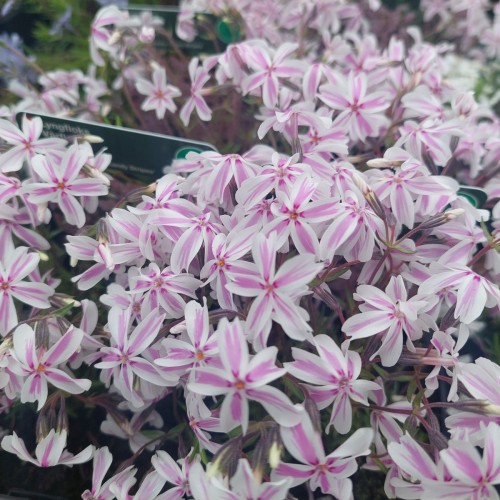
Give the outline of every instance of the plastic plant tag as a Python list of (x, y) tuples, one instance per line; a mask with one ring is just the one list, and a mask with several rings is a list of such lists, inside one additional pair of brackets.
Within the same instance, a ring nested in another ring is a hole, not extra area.
[(196, 56), (203, 53), (208, 54), (213, 54), (223, 51), (228, 44), (239, 41), (241, 33), (240, 27), (233, 21), (225, 18), (223, 19), (208, 13), (196, 13), (194, 21), (198, 35), (191, 41), (184, 40), (177, 36), (176, 31), (177, 19), (180, 11), (178, 7), (170, 6), (130, 5), (127, 9), (131, 15), (138, 15), (144, 12), (149, 12), (155, 17), (162, 19), (163, 23), (163, 27), (168, 37), (160, 36), (155, 36), (154, 46), (158, 49), (168, 51), (173, 50), (172, 44), (176, 44), (177, 48), (187, 55)]
[(108, 125), (52, 116), (39, 113), (24, 112), (18, 114), (16, 118), (20, 122), (23, 115), (40, 117), (43, 122), (43, 128), (42, 137), (57, 137), (65, 139), (70, 142), (77, 140), (88, 140), (96, 154), (104, 146), (112, 156), (112, 161), (107, 171), (117, 179), (132, 180), (144, 184), (150, 184), (165, 174), (165, 167), (170, 166), (173, 160), (185, 157), (188, 152), (216, 151), (215, 147), (207, 143), (198, 141)]
[(473, 206), (477, 208), (481, 208), (486, 202), (488, 197), (487, 193), (482, 189), (474, 187), (464, 186), (460, 186), (457, 195), (462, 197), (468, 200)]

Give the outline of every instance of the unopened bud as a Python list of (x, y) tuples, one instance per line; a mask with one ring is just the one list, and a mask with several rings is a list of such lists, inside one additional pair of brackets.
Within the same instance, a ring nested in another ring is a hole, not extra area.
[(392, 168), (401, 166), (404, 162), (400, 160), (387, 160), (383, 158), (377, 158), (366, 161), (367, 165), (367, 166), (371, 168), (377, 168), (381, 169), (386, 168)]
[(387, 215), (385, 210), (380, 200), (377, 196), (373, 190), (366, 182), (363, 178), (356, 173), (353, 173), (352, 178), (355, 184), (362, 193), (367, 202), (378, 217), (383, 220), (387, 222)]
[(459, 209), (452, 209), (446, 212), (433, 216), (429, 219), (421, 223), (416, 229), (421, 230), (427, 230), (435, 228), (440, 226), (456, 218), (464, 213), (463, 209), (457, 208)]

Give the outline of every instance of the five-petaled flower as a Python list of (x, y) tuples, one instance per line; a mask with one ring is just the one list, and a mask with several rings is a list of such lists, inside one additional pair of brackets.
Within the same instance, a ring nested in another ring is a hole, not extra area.
[(71, 394), (79, 394), (90, 389), (91, 381), (87, 379), (74, 379), (64, 370), (58, 366), (66, 363), (79, 348), (84, 335), (82, 330), (70, 327), (64, 335), (53, 345), (47, 351), (43, 346), (37, 347), (34, 329), (25, 324), (20, 326), (14, 331), (12, 355), (14, 362), (11, 367), (14, 373), (26, 377), (21, 392), (21, 402), (31, 402), (38, 401), (38, 411), (42, 408), (48, 396), (48, 383)]
[(283, 376), (286, 370), (275, 365), (278, 349), (274, 346), (263, 349), (250, 359), (248, 345), (240, 321), (237, 319), (230, 323), (224, 318), (219, 324), (217, 331), (217, 338), (222, 368), (206, 367), (195, 368), (194, 381), (188, 383), (188, 390), (207, 396), (226, 395), (221, 407), (221, 423), (228, 431), (240, 425), (245, 434), (249, 423), (249, 400), (254, 400), (263, 405), (266, 410), (280, 425), (287, 426), (294, 425), (299, 421), (301, 413), (300, 408), (295, 407), (284, 393), (267, 384)]

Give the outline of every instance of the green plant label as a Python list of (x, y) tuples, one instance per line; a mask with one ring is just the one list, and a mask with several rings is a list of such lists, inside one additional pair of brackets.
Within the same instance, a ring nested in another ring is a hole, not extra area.
[(482, 189), (474, 187), (464, 186), (460, 186), (457, 195), (462, 197), (468, 200), (473, 206), (477, 208), (481, 208), (486, 202), (488, 197), (486, 192)]
[[(115, 177), (139, 182), (147, 185), (162, 177), (174, 159), (184, 158), (189, 151), (201, 152), (206, 151), (216, 151), (215, 147), (207, 143), (198, 141), (108, 125), (58, 117), (37, 113), (26, 112), (26, 116), (39, 116), (43, 122), (43, 128), (42, 137), (59, 137), (69, 141), (82, 140), (90, 136), (102, 139), (102, 143), (90, 143), (95, 153), (105, 147), (112, 156), (112, 160), (108, 169), (109, 173)], [(18, 113), (17, 119), (19, 123), (25, 113)]]

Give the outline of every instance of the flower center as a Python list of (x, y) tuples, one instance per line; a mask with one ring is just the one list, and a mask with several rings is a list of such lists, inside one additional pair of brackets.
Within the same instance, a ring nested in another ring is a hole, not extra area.
[(1, 285), (0, 284), (2, 290), (6, 290), (10, 287), (9, 286), (8, 282), (2, 282)]
[(202, 361), (204, 359), (204, 355), (202, 351), (200, 350), (198, 350), (196, 354), (196, 358), (198, 361)]
[(66, 187), (64, 182), (59, 182), (58, 181), (57, 186), (59, 189), (64, 189)]
[(43, 364), (39, 364), (36, 370), (38, 371), (36, 372), (45, 372), (46, 370), (45, 366)]
[(237, 380), (234, 385), (234, 386), (237, 390), (241, 390), (245, 388), (245, 382), (241, 381), (242, 380)]
[(290, 217), (292, 220), (296, 220), (298, 218), (298, 214), (296, 212), (292, 212), (290, 215)]
[(217, 263), (218, 266), (223, 267), (225, 264), (225, 260), (223, 259), (219, 259)]

